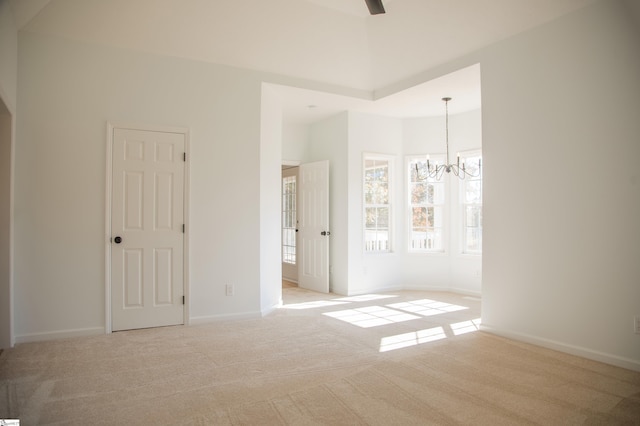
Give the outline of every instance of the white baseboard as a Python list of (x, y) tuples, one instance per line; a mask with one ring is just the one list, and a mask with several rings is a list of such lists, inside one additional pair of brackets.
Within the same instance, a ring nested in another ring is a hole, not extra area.
[(208, 316), (191, 317), (189, 321), (189, 325), (199, 325), (206, 324), (223, 321), (236, 320), (251, 319), (260, 318), (264, 315), (259, 311), (250, 311), (248, 312), (212, 315)]
[(16, 336), (16, 344), (34, 342), (55, 340), (69, 338), (92, 336), (103, 334), (105, 334), (105, 327), (92, 327), (94, 328), (71, 329), (46, 332), (30, 333)]
[(482, 294), (481, 291), (475, 291), (467, 289), (457, 288), (450, 288), (449, 290), (445, 290), (445, 291), (449, 291), (453, 293), (460, 294), (467, 296), (471, 296), (475, 297), (480, 298)]
[(481, 292), (472, 291), (467, 289), (461, 289), (448, 287), (428, 286), (387, 286), (373, 289), (361, 290), (357, 289), (352, 292), (349, 292), (349, 296), (356, 296), (365, 294), (380, 293), (399, 291), (407, 290), (408, 291), (420, 291), (443, 292), (448, 292), (468, 296), (481, 297)]
[(552, 340), (513, 331), (496, 328), (489, 325), (481, 324), (479, 330), (493, 334), (515, 340), (520, 341), (574, 355), (635, 371), (640, 371), (640, 361), (628, 358), (589, 349)]

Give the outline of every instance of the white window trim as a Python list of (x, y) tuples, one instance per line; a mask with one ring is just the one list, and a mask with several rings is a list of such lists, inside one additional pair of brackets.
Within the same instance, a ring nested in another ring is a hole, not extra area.
[[(465, 180), (459, 180), (459, 190), (458, 188), (459, 196), (458, 202), (459, 204), (459, 236), (458, 240), (459, 254), (462, 257), (477, 257), (482, 256), (483, 252), (482, 249), (478, 251), (466, 251), (465, 242), (465, 210), (466, 204), (464, 201), (464, 184)], [(459, 152), (461, 162), (465, 157), (482, 156), (482, 148), (462, 151)], [(484, 212), (484, 181), (483, 172), (481, 173), (482, 183), (482, 200), (480, 204)], [(481, 232), (483, 232), (483, 227), (481, 227)]]
[(446, 161), (446, 153), (426, 153), (424, 154), (417, 154), (405, 156), (404, 174), (405, 178), (404, 191), (405, 189), (406, 228), (406, 249), (409, 254), (420, 255), (437, 256), (448, 255), (449, 250), (450, 228), (450, 204), (451, 194), (449, 186), (449, 179), (443, 176), (442, 179), (444, 186), (445, 199), (443, 205), (443, 214), (442, 241), (443, 239), (442, 249), (433, 250), (423, 249), (412, 249), (410, 245), (412, 230), (412, 220), (410, 178), (409, 164), (414, 160), (419, 159), (426, 159), (427, 156), (434, 159)]
[[(362, 208), (361, 215), (362, 250), (365, 255), (386, 255), (393, 254), (395, 246), (394, 241), (395, 230), (394, 227), (395, 214), (394, 199), (395, 186), (394, 165), (396, 156), (390, 154), (386, 154), (367, 152), (363, 152), (362, 156), (361, 167), (362, 167), (360, 180)], [(389, 201), (388, 205), (389, 211), (389, 233), (388, 242), (389, 246), (388, 250), (382, 251), (366, 251), (366, 210), (367, 206), (365, 198), (364, 184), (365, 174), (365, 160), (378, 160), (387, 161), (389, 166)]]

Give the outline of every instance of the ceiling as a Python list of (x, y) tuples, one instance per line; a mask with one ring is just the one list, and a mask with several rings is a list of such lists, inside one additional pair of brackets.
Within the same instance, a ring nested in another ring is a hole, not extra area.
[[(450, 113), (480, 107), (480, 70), (477, 66), (395, 93), (394, 87), (422, 73), (486, 46), (537, 26), (592, 3), (598, 0), (383, 0), (387, 14), (370, 16), (364, 0), (10, 0), (18, 29), (93, 43), (256, 70), (281, 76), (296, 82), (296, 86), (323, 87), (324, 93), (281, 86), (274, 86), (283, 97), (287, 121), (305, 124), (341, 110), (349, 109), (400, 117), (443, 114), (442, 96), (451, 96)], [(393, 93), (374, 101), (379, 93)]]
[(347, 110), (399, 118), (407, 118), (445, 115), (445, 106), (442, 98), (446, 96), (452, 98), (449, 104), (449, 113), (459, 113), (481, 108), (480, 77), (480, 65), (476, 64), (446, 75), (375, 100), (347, 96), (286, 86), (270, 85), (282, 96), (283, 114), (287, 122), (302, 125), (307, 125)]

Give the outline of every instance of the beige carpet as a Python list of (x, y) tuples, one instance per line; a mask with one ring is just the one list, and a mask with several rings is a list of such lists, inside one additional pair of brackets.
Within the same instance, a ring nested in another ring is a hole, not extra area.
[(297, 288), (298, 286), (296, 283), (286, 280), (283, 279), (282, 282), (282, 288)]
[(640, 373), (504, 339), (477, 331), (480, 301), (451, 294), (406, 291), (364, 298), (345, 298), (314, 294), (298, 288), (283, 289), (286, 307), (263, 319), (221, 322), (204, 326), (163, 328), (114, 333), (110, 335), (19, 345), (0, 354), (0, 418), (21, 418), (21, 425), (106, 425), (280, 425), (418, 425), (441, 424), (508, 425), (525, 424), (558, 425), (584, 424), (593, 425), (640, 424)]

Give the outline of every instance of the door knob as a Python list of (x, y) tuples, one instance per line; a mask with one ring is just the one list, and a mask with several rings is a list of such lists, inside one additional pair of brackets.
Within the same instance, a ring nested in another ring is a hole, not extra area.
[(114, 241), (116, 244), (120, 244), (122, 242), (122, 238), (120, 236), (116, 236), (114, 239)]

